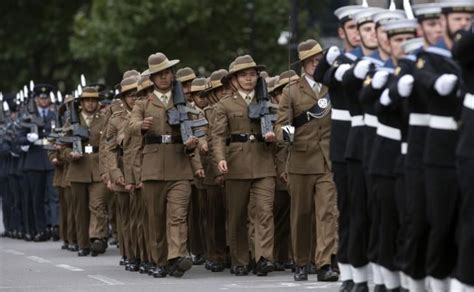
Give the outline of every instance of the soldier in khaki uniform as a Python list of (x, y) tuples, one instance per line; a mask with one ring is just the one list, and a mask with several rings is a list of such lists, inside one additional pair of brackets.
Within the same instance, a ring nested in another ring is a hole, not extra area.
[[(191, 252), (193, 256), (193, 265), (201, 265), (207, 260), (207, 253), (206, 238), (208, 238), (206, 222), (207, 213), (206, 202), (207, 195), (206, 188), (203, 182), (204, 177), (200, 177), (196, 177), (192, 183), (192, 189), (190, 207), (188, 220), (190, 239)], [(205, 118), (205, 115), (203, 109), (207, 106), (208, 100), (201, 94), (207, 87), (207, 82), (205, 78), (195, 78), (191, 83), (189, 94), (190, 94), (191, 106), (197, 112), (191, 116), (195, 119)], [(198, 149), (201, 149), (202, 145), (206, 142), (206, 136), (199, 138)], [(206, 166), (207, 161), (204, 157), (201, 157), (201, 162), (203, 166), (203, 170)], [(203, 171), (202, 176), (204, 176), (204, 169)]]
[[(294, 140), (289, 150), (287, 170), (288, 174), (288, 189), (291, 196), (291, 228), (293, 252), (296, 268), (294, 277), (295, 281), (307, 280), (307, 266), (310, 262), (311, 252), (311, 232), (317, 233), (316, 262), (318, 270), (318, 281), (338, 281), (338, 274), (331, 269), (331, 256), (335, 249), (337, 239), (336, 230), (337, 214), (335, 214), (336, 194), (331, 171), (329, 156), (330, 118), (330, 102), (327, 93), (327, 88), (315, 82), (312, 76), (322, 56), (322, 48), (315, 40), (308, 40), (299, 44), (298, 49), (304, 75), (296, 82), (285, 88), (279, 105), (278, 118), (276, 125), (276, 131), (279, 141), (283, 141), (284, 132), (290, 122), (295, 129)], [(309, 232), (308, 228), (311, 224), (313, 211), (316, 216), (316, 230)]]
[[(143, 140), (141, 136), (133, 135), (130, 132), (130, 127), (126, 126), (124, 131), (123, 150), (123, 158), (124, 168), (123, 172), (126, 184), (125, 188), (130, 190), (132, 196), (138, 200), (137, 213), (137, 245), (140, 261), (140, 265), (139, 269), (140, 273), (148, 273), (152, 264), (149, 230), (148, 223), (147, 204), (142, 192), (143, 185), (140, 179), (141, 168), (142, 160)], [(148, 76), (140, 76), (137, 87), (136, 95), (137, 99), (134, 103), (141, 103), (146, 102), (146, 97), (152, 94), (154, 86)], [(131, 112), (127, 116), (129, 124)]]
[[(237, 57), (228, 77), (237, 91), (232, 95), (225, 97), (216, 105), (214, 126), (212, 132), (212, 144), (213, 154), (218, 164), (219, 171), (225, 175), (226, 183), (227, 204), (229, 213), (229, 225), (230, 249), (235, 275), (241, 276), (248, 274), (247, 266), (250, 262), (247, 224), (249, 219), (248, 213), (249, 201), (254, 197), (256, 206), (255, 231), (255, 258), (257, 262), (256, 271), (258, 275), (264, 276), (273, 270), (273, 235), (274, 231), (273, 216), (273, 207), (275, 184), (275, 166), (273, 155), (275, 136), (273, 132), (262, 135), (259, 120), (251, 120), (248, 115), (248, 108), (251, 103), (256, 103), (255, 92), (258, 74), (264, 66), (257, 66), (250, 55)], [(229, 145), (227, 155), (225, 145)]]
[[(156, 88), (144, 103), (137, 103), (132, 112), (130, 124), (131, 132), (136, 135), (143, 135), (145, 144), (143, 150), (141, 179), (143, 183), (143, 193), (147, 201), (153, 260), (157, 266), (153, 274), (156, 277), (165, 277), (169, 271), (171, 276), (180, 277), (192, 267), (192, 262), (187, 256), (187, 216), (191, 190), (190, 181), (193, 177), (192, 161), (195, 171), (202, 171), (196, 147), (198, 139), (194, 137), (186, 141), (182, 141), (179, 127), (169, 125), (167, 121), (167, 111), (174, 107), (172, 87), (174, 76), (172, 68), (180, 60), (170, 60), (162, 53), (151, 54), (148, 60), (149, 69), (143, 74), (149, 75)], [(169, 262), (169, 269), (165, 268)]]
[[(275, 270), (285, 271), (285, 266), (291, 266), (292, 257), (291, 246), (290, 219), (290, 207), (291, 203), (287, 185), (288, 180), (286, 168), (288, 155), (287, 143), (278, 143), (278, 149), (276, 157), (277, 173), (278, 174), (277, 178), (274, 208), (275, 232), (274, 248)], [(277, 104), (280, 102), (283, 88), (288, 84), (292, 84), (300, 79), (294, 70), (290, 70), (281, 73), (274, 81), (274, 86), (268, 90), (270, 94), (272, 94), (274, 102)]]
[(188, 102), (192, 103), (193, 101), (191, 97), (191, 84), (193, 80), (197, 78), (194, 71), (189, 67), (183, 67), (185, 68), (181, 68), (176, 71), (176, 80), (181, 82), (183, 87), (183, 90), (187, 98)]
[(99, 150), (101, 135), (104, 127), (105, 117), (98, 113), (99, 108), (98, 101), (100, 98), (97, 89), (92, 87), (85, 87), (80, 97), (82, 109), (79, 114), (81, 126), (86, 127), (89, 131), (89, 139), (83, 142), (83, 153), (73, 152), (71, 148), (67, 149), (67, 155), (71, 161), (68, 170), (68, 178), (71, 183), (71, 189), (74, 203), (77, 235), (79, 247), (78, 256), (87, 256), (91, 250), (96, 254), (105, 252), (107, 245), (107, 199), (107, 190), (105, 185), (101, 181), (100, 174), (105, 172), (99, 168)]
[(206, 187), (207, 193), (206, 203), (207, 219), (207, 230), (206, 241), (209, 261), (207, 268), (213, 272), (219, 272), (224, 270), (226, 261), (226, 221), (225, 192), (223, 176), (218, 170), (212, 152), (212, 141), (211, 137), (212, 130), (215, 120), (215, 107), (216, 103), (230, 92), (227, 86), (222, 85), (222, 78), (228, 74), (227, 70), (223, 69), (212, 72), (210, 76), (209, 84), (206, 90), (206, 96), (210, 104), (204, 108), (205, 116), (209, 123), (207, 131), (206, 142), (200, 145), (200, 149), (201, 159), (207, 161), (203, 165), (205, 172), (205, 177), (203, 182)]
[(134, 271), (138, 271), (140, 262), (139, 261), (137, 251), (137, 241), (138, 237), (136, 225), (136, 214), (133, 214), (132, 210), (135, 205), (136, 200), (125, 187), (126, 185), (124, 175), (123, 152), (124, 131), (129, 122), (128, 115), (134, 104), (139, 75), (133, 75), (122, 80), (120, 88), (119, 96), (123, 101), (123, 105), (122, 110), (117, 111), (112, 114), (108, 122), (105, 133), (105, 143), (103, 156), (105, 155), (112, 188), (116, 195), (116, 201), (118, 209), (117, 219), (117, 223), (120, 224), (119, 233), (120, 245), (122, 256), (127, 257), (128, 261), (125, 266), (126, 270)]

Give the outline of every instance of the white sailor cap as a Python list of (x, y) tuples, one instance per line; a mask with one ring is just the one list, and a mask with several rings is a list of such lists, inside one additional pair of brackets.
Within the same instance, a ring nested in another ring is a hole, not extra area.
[(383, 25), (384, 30), (389, 38), (395, 35), (402, 34), (411, 33), (416, 34), (417, 27), (417, 23), (416, 19), (401, 19), (397, 20), (391, 21)]
[(401, 44), (402, 48), (406, 55), (418, 49), (423, 46), (424, 42), (424, 38), (420, 37), (422, 38), (415, 38), (407, 40)]
[(474, 13), (474, 0), (438, 0), (435, 2), (439, 3), (442, 9), (442, 13), (446, 14), (453, 13)]
[(388, 10), (384, 9), (383, 11), (378, 12), (373, 15), (373, 20), (377, 27), (385, 24), (391, 21), (402, 19), (406, 19), (406, 13), (402, 10)]
[(412, 8), (415, 15), (419, 22), (420, 22), (427, 19), (439, 18), (439, 17), (441, 13), (441, 5), (436, 3), (425, 3), (421, 4), (413, 5)]
[(360, 10), (353, 14), (353, 18), (357, 25), (359, 26), (363, 24), (369, 22), (373, 22), (372, 17), (375, 13), (385, 10), (381, 8), (366, 8), (361, 10)]
[(334, 15), (338, 18), (341, 24), (346, 22), (347, 21), (352, 19), (354, 13), (364, 8), (363, 6), (359, 5), (351, 5), (347, 6), (344, 6), (339, 8), (334, 11)]

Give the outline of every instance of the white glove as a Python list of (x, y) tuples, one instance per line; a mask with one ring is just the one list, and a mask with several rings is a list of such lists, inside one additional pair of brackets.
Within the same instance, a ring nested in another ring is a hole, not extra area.
[(412, 94), (413, 86), (414, 82), (414, 78), (412, 75), (408, 74), (403, 76), (399, 79), (399, 80), (397, 84), (397, 89), (400, 96), (405, 98)]
[(34, 143), (35, 142), (39, 139), (38, 134), (34, 133), (28, 133), (27, 135), (27, 139), (30, 143)]
[(30, 147), (29, 145), (24, 145), (20, 146), (20, 147), (23, 152), (28, 152), (28, 151)]
[(331, 46), (328, 50), (326, 56), (326, 60), (330, 65), (334, 65), (333, 64), (336, 59), (341, 53), (338, 47), (334, 46)]
[(354, 76), (359, 79), (364, 80), (369, 70), (371, 62), (367, 60), (361, 60), (355, 65), (354, 70)]
[(438, 94), (442, 96), (446, 96), (452, 92), (455, 86), (458, 79), (456, 75), (450, 74), (443, 74), (434, 82), (434, 87)]
[(335, 72), (335, 77), (337, 81), (341, 82), (346, 71), (350, 69), (351, 67), (351, 65), (346, 63), (347, 64), (342, 64), (339, 66), (338, 67)]
[(375, 89), (380, 89), (386, 84), (389, 74), (387, 71), (377, 71), (374, 75), (372, 81), (372, 88)]
[(391, 104), (392, 100), (390, 98), (389, 94), (389, 90), (387, 87), (382, 93), (380, 97), (380, 103), (385, 106), (387, 106)]

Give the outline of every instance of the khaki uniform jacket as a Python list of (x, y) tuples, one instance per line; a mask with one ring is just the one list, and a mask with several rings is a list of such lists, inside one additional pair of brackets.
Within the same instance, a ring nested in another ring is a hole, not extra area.
[[(143, 137), (141, 136), (132, 135), (130, 127), (127, 125), (125, 129), (123, 144), (124, 153), (123, 158), (124, 168), (123, 168), (125, 179), (126, 184), (130, 184), (137, 185), (141, 182), (141, 169), (142, 161), (143, 141)], [(131, 113), (129, 113), (127, 118), (129, 124), (131, 117)], [(145, 102), (144, 100), (140, 100), (136, 102), (141, 103)]]
[(125, 129), (128, 125), (129, 120), (127, 110), (122, 110), (112, 114), (109, 119), (106, 128), (105, 133), (103, 153), (101, 151), (101, 156), (105, 157), (105, 161), (109, 176), (110, 179), (113, 184), (113, 191), (120, 192), (128, 192), (123, 186), (117, 185), (114, 182), (119, 178), (124, 177), (123, 148), (123, 144), (125, 133)]
[[(212, 130), (212, 144), (213, 154), (216, 162), (226, 160), (229, 171), (225, 176), (228, 179), (254, 179), (258, 178), (271, 177), (276, 175), (276, 167), (274, 162), (273, 153), (275, 145), (259, 142), (230, 143), (226, 148), (226, 139), (232, 134), (254, 134), (261, 135), (260, 120), (251, 120), (248, 116), (248, 105), (238, 92), (235, 93), (220, 100), (215, 107), (215, 120)], [(251, 103), (256, 103), (255, 96)]]
[(52, 151), (48, 151), (48, 157), (51, 163), (55, 158), (57, 159), (59, 163), (55, 165), (52, 164), (54, 168), (53, 185), (55, 187), (62, 187), (62, 179), (64, 175), (64, 164), (60, 157), (60, 153), (59, 150), (50, 150)]
[[(329, 157), (330, 129), (331, 125), (330, 112), (321, 119), (314, 119), (299, 127), (295, 131), (295, 137), (293, 145), (288, 148), (289, 155), (287, 169), (288, 173), (301, 174), (316, 174), (325, 173), (325, 163), (331, 168), (331, 163)], [(313, 107), (319, 99), (327, 94), (327, 87), (323, 86), (318, 94), (311, 88), (304, 76), (302, 76), (299, 81), (285, 87), (279, 105), (277, 121), (275, 125), (275, 132), (279, 141), (283, 142), (282, 126), (287, 125), (290, 114), (294, 118)], [(289, 93), (291, 93), (291, 109), (290, 106)]]
[[(99, 168), (99, 154), (98, 152), (89, 154), (84, 153), (83, 157), (77, 160), (71, 161), (68, 170), (68, 179), (72, 182), (88, 183), (101, 181), (100, 174), (102, 173), (106, 173), (106, 170), (102, 164)], [(89, 137), (88, 141), (83, 141), (83, 146), (89, 145), (97, 148), (105, 146), (99, 142), (104, 129), (106, 119), (104, 115), (99, 113), (95, 113), (89, 129)], [(80, 122), (83, 127), (87, 127), (87, 125), (80, 114)], [(67, 151), (69, 153), (73, 150), (69, 148)], [(101, 149), (98, 151), (103, 152)]]
[[(184, 144), (145, 144), (142, 153), (142, 160), (141, 181), (151, 180), (166, 181), (193, 180), (193, 170), (202, 169), (197, 147), (192, 157), (186, 154), (185, 148)], [(143, 103), (136, 103), (132, 111), (130, 122), (130, 130), (133, 135), (150, 135), (154, 136), (165, 135), (180, 136), (180, 130), (178, 126), (172, 127), (167, 123), (167, 111), (174, 106), (172, 97), (167, 105), (164, 105), (153, 92)], [(153, 125), (146, 133), (142, 133), (141, 126), (145, 117), (153, 117)]]

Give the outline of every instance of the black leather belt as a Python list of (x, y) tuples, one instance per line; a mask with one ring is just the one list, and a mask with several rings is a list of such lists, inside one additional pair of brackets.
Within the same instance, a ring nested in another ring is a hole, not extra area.
[(183, 144), (182, 138), (180, 136), (164, 135), (154, 135), (152, 136), (145, 136), (145, 144)]
[(228, 145), (231, 143), (244, 143), (248, 142), (252, 143), (257, 142), (265, 142), (265, 141), (261, 134), (231, 134), (231, 135), (226, 141), (226, 145)]

